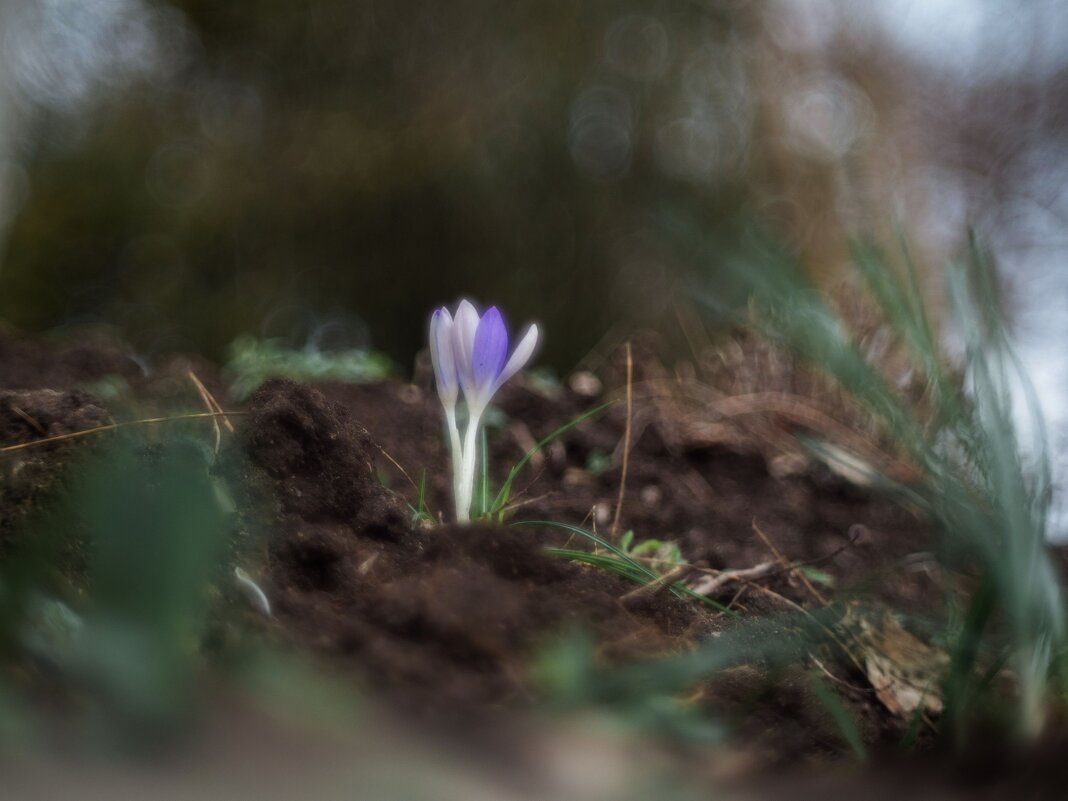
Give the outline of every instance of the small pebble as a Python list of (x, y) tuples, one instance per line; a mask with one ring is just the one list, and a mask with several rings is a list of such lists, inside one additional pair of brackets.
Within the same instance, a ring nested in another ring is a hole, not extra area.
[(593, 518), (597, 525), (601, 527), (605, 526), (610, 522), (612, 514), (608, 504), (604, 503), (596, 503), (593, 508)]
[(794, 476), (804, 475), (810, 467), (810, 459), (803, 453), (794, 452), (780, 454), (772, 458), (768, 464), (768, 470), (772, 477), (780, 480)]
[(563, 477), (563, 482), (565, 486), (570, 487), (586, 486), (592, 483), (592, 477), (589, 472), (577, 467), (568, 467), (565, 471)]
[(589, 371), (579, 371), (572, 374), (568, 380), (568, 385), (573, 392), (578, 395), (584, 397), (591, 398), (599, 396), (603, 389), (603, 385), (599, 378)]

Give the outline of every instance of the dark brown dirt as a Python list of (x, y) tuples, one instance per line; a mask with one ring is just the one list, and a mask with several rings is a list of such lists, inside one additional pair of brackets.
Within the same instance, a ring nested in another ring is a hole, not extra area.
[[(410, 384), (326, 385), (319, 389), (273, 380), (252, 396), (242, 449), (271, 483), (280, 508), (268, 554), (268, 585), (284, 635), (332, 660), (354, 665), (370, 684), (414, 710), (465, 717), (494, 707), (526, 705), (538, 691), (527, 679), (532, 659), (549, 639), (578, 626), (593, 630), (603, 659), (622, 661), (683, 650), (730, 622), (726, 617), (664, 595), (625, 604), (622, 600), (635, 586), (614, 576), (554, 559), (543, 552), (544, 545), (565, 543), (567, 536), (546, 527), (462, 526), (411, 527), (410, 512), (399, 495), (381, 486), (383, 470), (414, 504), (414, 491), (383, 450), (413, 478), (426, 468), (432, 509), (448, 506), (449, 476), (434, 466), (445, 463), (436, 398)], [(669, 451), (650, 424), (634, 444), (622, 524), (638, 534), (679, 542), (690, 561), (718, 568), (744, 568), (776, 557), (752, 528), (755, 520), (788, 559), (824, 559), (820, 566), (846, 584), (861, 584), (908, 553), (928, 546), (928, 536), (913, 516), (820, 473), (774, 479), (759, 452), (724, 449)], [(736, 722), (739, 735), (770, 762), (841, 753), (841, 740), (802, 669), (769, 676), (757, 669), (732, 672), (705, 692), (705, 705)], [(594, 450), (608, 454), (619, 441), (625, 421), (618, 408), (564, 437), (526, 481), (516, 519), (587, 523), (591, 507), (611, 508), (618, 492), (619, 466), (595, 474), (586, 467)], [(551, 399), (519, 385), (503, 393), (501, 406), (509, 422), (495, 436), (494, 466), (500, 473), (523, 454), (518, 440), (541, 437), (573, 418), (590, 401), (566, 394)], [(736, 599), (737, 587), (726, 588), (718, 598), (743, 614), (790, 612), (789, 602), (813, 604), (807, 589), (784, 571), (762, 583), (772, 594), (753, 591)], [(846, 696), (870, 742), (900, 736), (901, 726), (863, 690)], [(878, 585), (884, 597), (923, 596), (922, 577)], [(863, 526), (862, 541), (849, 546), (849, 533)], [(530, 431), (515, 436), (518, 420)]]
[[(893, 503), (855, 487), (815, 464), (800, 473), (777, 478), (771, 474), (765, 454), (754, 447), (668, 445), (651, 410), (639, 407), (634, 416), (643, 420), (632, 446), (620, 530), (633, 530), (637, 540), (653, 538), (678, 542), (687, 560), (716, 569), (750, 567), (775, 557), (753, 528), (755, 523), (781, 553), (790, 560), (813, 560), (845, 586), (877, 585), (883, 599), (930, 611), (929, 589), (922, 574), (907, 581), (874, 581), (885, 572), (895, 570), (903, 557), (932, 548), (930, 533), (917, 516)], [(621, 460), (610, 458), (621, 442), (626, 415), (621, 402), (558, 440), (538, 466), (531, 466), (518, 482), (514, 519), (563, 521), (608, 530), (617, 500), (622, 470)], [(368, 385), (321, 385), (322, 394), (348, 409), (366, 425), (382, 448), (416, 481), (425, 468), (431, 509), (447, 518), (450, 514), (450, 481), (436, 395), (418, 386), (393, 383)], [(507, 420), (502, 430), (491, 432), (491, 461), (499, 481), (532, 443), (597, 403), (564, 391), (552, 398), (519, 384), (502, 389), (498, 402)], [(387, 459), (379, 457), (379, 468), (391, 476), (392, 485), (414, 500), (412, 487)], [(794, 600), (811, 600), (797, 584), (784, 579), (771, 585)], [(595, 455), (605, 456), (610, 463), (601, 470), (589, 469)]]
[[(57, 436), (100, 426), (111, 422), (110, 416), (97, 399), (88, 393), (78, 390), (63, 392), (50, 389), (26, 390), (0, 390), (0, 443), (6, 446)], [(76, 442), (60, 442), (7, 453), (2, 461), (3, 479), (0, 483), (0, 544), (7, 543), (28, 515), (43, 504), (63, 476), (70, 457), (77, 449)]]
[[(265, 626), (277, 642), (309, 654), (415, 716), (467, 721), (530, 705), (540, 691), (531, 673), (532, 659), (553, 639), (578, 627), (594, 633), (598, 657), (609, 664), (682, 651), (731, 624), (729, 618), (666, 594), (624, 600), (635, 586), (612, 575), (549, 557), (543, 546), (567, 542), (566, 534), (544, 527), (413, 525), (409, 506), (417, 496), (410, 482), (426, 472), (430, 509), (443, 520), (451, 517), (447, 465), (437, 401), (424, 377), (413, 383), (308, 386), (272, 380), (253, 395), (223, 453), (222, 472), (242, 482), (235, 489), (246, 525), (266, 532), (261, 563), (247, 562), (273, 603), (274, 619)], [(942, 594), (935, 575), (906, 568), (911, 557), (933, 549), (932, 537), (917, 516), (810, 463), (785, 472), (775, 467), (766, 448), (741, 438), (717, 443), (678, 437), (655, 404), (639, 402), (633, 412), (634, 433), (619, 530), (677, 543), (692, 565), (743, 569), (776, 558), (769, 543), (789, 560), (812, 560), (835, 581), (819, 591), (831, 598), (862, 594), (923, 615), (932, 613)], [(201, 407), (188, 382), (189, 362), (175, 361), (145, 377), (119, 347), (73, 349), (0, 338), (0, 446), (107, 423), (113, 406), (77, 388), (117, 374), (129, 385), (121, 410)], [(762, 670), (739, 668), (701, 691), (700, 702), (735, 724), (735, 743), (768, 765), (841, 755), (846, 748), (800, 666), (770, 676)], [(619, 403), (548, 447), (520, 478), (510, 520), (553, 520), (609, 531), (622, 477), (620, 445), (627, 417)], [(519, 381), (502, 390), (490, 442), (496, 481), (532, 444), (604, 398)], [(46, 498), (71, 457), (88, 439), (4, 455), (9, 480), (0, 489), (0, 518), (5, 534)], [(785, 570), (750, 588), (727, 587), (715, 597), (743, 615), (790, 611), (790, 604), (816, 605), (810, 590)], [(863, 677), (833, 664), (844, 682), (836, 686), (869, 743), (895, 742), (904, 726), (877, 703)], [(208, 365), (196, 364), (195, 371), (227, 407), (224, 377)], [(211, 428), (198, 424), (181, 429), (211, 442)]]
[(368, 435), (343, 407), (328, 402), (318, 390), (277, 379), (265, 385), (251, 398), (245, 448), (251, 460), (273, 482), (281, 511), (270, 549), (268, 593), (276, 600), (277, 617), (287, 634), (317, 652), (358, 665), (374, 686), (422, 713), (439, 709), (482, 708), (530, 699), (523, 677), (537, 646), (552, 635), (580, 626), (594, 630), (606, 655), (631, 656), (681, 647), (710, 625), (694, 606), (666, 597), (625, 604), (619, 599), (634, 587), (620, 579), (563, 562), (543, 554), (543, 542), (534, 531), (487, 525), (413, 527), (403, 501), (379, 483), (375, 470), (376, 451)]

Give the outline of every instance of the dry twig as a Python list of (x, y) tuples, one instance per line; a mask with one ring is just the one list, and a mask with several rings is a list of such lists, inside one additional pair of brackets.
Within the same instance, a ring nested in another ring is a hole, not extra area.
[(204, 412), (162, 417), (148, 418), (104, 425), (27, 442), (0, 447), (0, 453), (7, 453), (53, 443), (131, 427), (189, 420), (215, 418), (221, 416), (231, 416), (245, 414), (245, 412)]
[[(223, 415), (222, 419), (229, 431), (233, 433), (234, 429), (221, 407), (210, 392), (190, 368), (186, 373), (187, 377), (194, 386), (209, 411), (219, 413)], [(214, 437), (214, 454), (217, 458), (221, 445), (221, 430), (218, 417), (213, 417), (212, 422)]]
[(399, 471), (417, 493), (419, 492), (419, 485), (416, 484), (410, 475), (399, 462), (398, 462), (375, 441), (371, 438), (371, 442), (378, 451)]
[(48, 434), (47, 433), (46, 429), (34, 418), (17, 406), (12, 405), (11, 410), (22, 419), (36, 431), (43, 436)]
[(777, 564), (775, 561), (767, 561), (749, 568), (734, 570), (719, 571), (716, 575), (706, 575), (690, 587), (694, 592), (705, 596), (710, 596), (726, 585), (733, 582), (751, 582), (764, 577), (773, 571)]
[(632, 428), (633, 388), (633, 361), (631, 344), (628, 340), (625, 346), (626, 358), (626, 418), (622, 458), (622, 465), (618, 497), (612, 524), (610, 530), (610, 536), (613, 540), (617, 538), (619, 531), (619, 524), (625, 493), (626, 479), (628, 473)]
[(639, 598), (655, 596), (665, 591), (678, 581), (685, 577), (693, 568), (689, 565), (678, 565), (669, 572), (646, 584), (640, 586), (622, 596), (619, 600), (625, 604)]
[(755, 532), (779, 562), (785, 571), (793, 573), (797, 575), (810, 593), (819, 603), (826, 606), (827, 602), (823, 595), (819, 592), (799, 568), (784, 556), (759, 527), (754, 519), (752, 523), (752, 527)]

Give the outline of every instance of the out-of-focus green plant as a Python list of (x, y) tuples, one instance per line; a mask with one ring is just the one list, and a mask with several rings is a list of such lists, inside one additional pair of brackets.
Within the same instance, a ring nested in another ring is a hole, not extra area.
[[(763, 335), (797, 358), (823, 370), (880, 422), (922, 474), (922, 480), (906, 487), (883, 475), (877, 485), (924, 512), (942, 540), (938, 553), (950, 574), (969, 573), (980, 578), (960, 614), (947, 613), (939, 638), (950, 650), (950, 664), (942, 684), (947, 732), (963, 741), (975, 719), (1007, 703), (1014, 707), (1017, 733), (1026, 738), (1038, 735), (1055, 692), (1050, 679), (1064, 680), (1065, 630), (1063, 594), (1050, 563), (1045, 535), (1050, 496), (1045, 444), (1041, 435), (1024, 445), (1014, 424), (1011, 390), (1029, 386), (1001, 322), (991, 262), (974, 238), (967, 256), (948, 270), (954, 317), (967, 345), (964, 364), (956, 369), (946, 359), (930, 321), (915, 272), (906, 252), (903, 275), (884, 252), (867, 242), (854, 247), (854, 262), (887, 320), (911, 354), (911, 367), (924, 378), (929, 413), (922, 413), (901, 396), (855, 342), (843, 320), (810, 282), (795, 259), (765, 234), (751, 236), (748, 249), (724, 249), (703, 235), (699, 227), (676, 219), (668, 227), (699, 261), (715, 257), (749, 293), (748, 317), (717, 302), (716, 297), (699, 292), (709, 311)], [(802, 658), (830, 640), (842, 609), (833, 607), (797, 615), (748, 620), (686, 654), (624, 668), (602, 669), (574, 642), (548, 662), (547, 687), (572, 705), (592, 702), (623, 710), (647, 708), (653, 696), (678, 693), (694, 683), (739, 664), (762, 664), (773, 670)], [(545, 522), (592, 540), (595, 552), (549, 549), (558, 555), (593, 565), (647, 585), (657, 574), (625, 550), (577, 527)], [(862, 759), (866, 749), (848, 712), (822, 684), (814, 688), (848, 746)], [(995, 675), (1008, 660), (1020, 688), (1011, 698), (995, 694)]]
[(295, 349), (287, 347), (277, 340), (246, 337), (239, 337), (230, 347), (230, 358), (225, 370), (233, 376), (233, 391), (240, 400), (246, 398), (267, 379), (273, 377), (288, 378), (299, 381), (332, 381), (362, 383), (386, 379), (395, 373), (394, 365), (384, 354), (363, 349), (352, 349), (329, 351), (312, 348)]
[(774, 671), (793, 666), (825, 638), (825, 630), (839, 613), (833, 610), (821, 610), (806, 614), (800, 613), (752, 620), (720, 634), (692, 650), (676, 656), (617, 667), (606, 667), (598, 657), (595, 640), (580, 632), (566, 637), (544, 650), (534, 666), (534, 673), (551, 706), (565, 711), (597, 706), (622, 722), (646, 732), (654, 731), (688, 740), (714, 740), (722, 738), (725, 730), (721, 722), (710, 718), (699, 707), (678, 703), (678, 694), (695, 683), (716, 673), (747, 664), (762, 663)]
[(658, 573), (662, 573), (686, 563), (677, 543), (651, 538), (636, 542), (633, 530), (628, 530), (620, 536), (620, 546), (630, 557), (643, 559), (647, 560), (651, 568)]
[(212, 451), (197, 440), (166, 436), (148, 441), (131, 428), (69, 464), (61, 488), (5, 546), (0, 570), (0, 749), (48, 748), (60, 724), (65, 745), (142, 751), (169, 744), (192, 728), (213, 693), (237, 691), (273, 714), (304, 724), (353, 727), (360, 708), (356, 694), (294, 655), (283, 654), (256, 635), (255, 613), (270, 615), (269, 598), (234, 561), (248, 557), (249, 541), (240, 514), (220, 487), (225, 478), (213, 466)]
[(90, 548), (90, 589), (92, 601), (79, 650), (80, 668), (95, 680), (104, 696), (140, 721), (151, 722), (184, 715), (188, 709), (208, 607), (208, 587), (226, 551), (228, 529), (200, 448), (169, 448), (157, 455), (119, 446), (101, 462), (85, 469), (84, 485), (74, 499), (85, 520)]
[[(1020, 687), (1017, 709), (1020, 733), (1031, 736), (1041, 730), (1051, 676), (1065, 650), (1064, 598), (1049, 559), (1045, 533), (1050, 499), (1046, 442), (1029, 381), (1013, 351), (1000, 314), (993, 264), (973, 236), (966, 256), (947, 269), (954, 319), (966, 345), (962, 380), (956, 379), (931, 324), (908, 251), (901, 271), (884, 251), (870, 243), (858, 243), (853, 250), (855, 264), (889, 325), (909, 351), (912, 367), (924, 380), (934, 420), (923, 419), (858, 347), (842, 319), (808, 280), (802, 268), (768, 236), (753, 235), (748, 249), (720, 253), (719, 260), (750, 293), (750, 319), (733, 321), (754, 327), (797, 358), (823, 371), (871, 413), (923, 474), (918, 486), (894, 486), (896, 492), (924, 511), (943, 539), (941, 555), (951, 572), (963, 568), (978, 571), (983, 578), (963, 622), (951, 639), (952, 666), (946, 684), (947, 717), (959, 735), (977, 707), (984, 683), (979, 665), (983, 649), (995, 652), (1007, 644)], [(1021, 388), (1029, 402), (1035, 441), (1024, 443), (1014, 422), (1013, 390)], [(690, 252), (711, 259), (716, 244), (703, 239), (695, 227), (675, 220), (675, 231), (697, 246)], [(700, 294), (711, 312), (725, 312), (710, 296)]]
[(598, 665), (596, 641), (588, 632), (579, 630), (568, 633), (542, 650), (532, 666), (533, 677), (547, 697), (549, 708), (565, 713), (587, 707), (592, 699), (603, 702), (607, 717), (623, 726), (640, 732), (644, 735), (654, 734), (689, 743), (720, 744), (728, 731), (722, 723), (703, 714), (700, 710), (665, 693), (644, 691), (638, 686), (613, 681), (614, 675)]
[(2, 567), (2, 629), (6, 658), (43, 664), (80, 698), (79, 709), (92, 711), (95, 722), (120, 725), (116, 731), (144, 744), (190, 718), (203, 656), (201, 648), (209, 617), (211, 590), (220, 581), (233, 527), (228, 512), (219, 504), (205, 451), (195, 443), (179, 442), (152, 446), (120, 439), (70, 468), (69, 490), (55, 508), (44, 511)]

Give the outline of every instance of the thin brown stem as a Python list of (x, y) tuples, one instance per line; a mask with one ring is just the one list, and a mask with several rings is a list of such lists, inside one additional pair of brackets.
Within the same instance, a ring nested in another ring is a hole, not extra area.
[[(210, 412), (222, 411), (217, 406), (213, 398), (207, 389), (191, 370), (187, 370), (187, 376), (193, 384), (200, 397)], [(214, 440), (213, 455), (217, 458), (221, 447), (221, 429), (218, 418), (213, 418), (212, 421)]]
[(734, 570), (724, 570), (715, 575), (707, 575), (691, 586), (691, 590), (701, 595), (710, 596), (729, 583), (754, 581), (765, 577), (773, 571), (778, 562), (773, 561), (767, 561), (749, 568)]
[(376, 442), (372, 441), (372, 443), (379, 452), (396, 468), (416, 491), (417, 493), (419, 491), (419, 487), (414, 481), (410, 475), (399, 462), (398, 462)]
[(799, 571), (795, 565), (783, 555), (775, 545), (770, 540), (753, 519), (752, 526), (754, 531), (779, 562), (784, 569), (797, 575), (811, 595), (822, 605), (826, 606), (827, 602), (823, 595), (815, 588), (803, 572)]
[(672, 570), (650, 582), (639, 587), (623, 595), (620, 599), (624, 604), (641, 597), (654, 596), (666, 590), (687, 575), (693, 569), (688, 565), (677, 565)]
[(0, 447), (0, 453), (7, 453), (62, 441), (69, 440), (130, 427), (188, 420), (215, 418), (221, 416), (229, 416), (245, 414), (247, 412), (203, 412), (164, 417), (148, 418), (104, 425), (27, 442)]
[(626, 481), (629, 467), (629, 456), (631, 444), (633, 397), (633, 361), (631, 344), (628, 340), (625, 346), (626, 358), (626, 419), (625, 423), (621, 473), (618, 496), (612, 524), (610, 530), (610, 536), (613, 540), (617, 538), (619, 533), (619, 525), (625, 494)]

